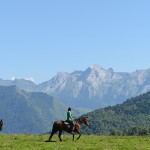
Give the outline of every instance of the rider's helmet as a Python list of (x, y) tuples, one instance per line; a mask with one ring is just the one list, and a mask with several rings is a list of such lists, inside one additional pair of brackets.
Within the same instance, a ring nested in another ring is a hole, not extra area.
[(69, 106), (68, 111), (71, 111), (71, 108)]

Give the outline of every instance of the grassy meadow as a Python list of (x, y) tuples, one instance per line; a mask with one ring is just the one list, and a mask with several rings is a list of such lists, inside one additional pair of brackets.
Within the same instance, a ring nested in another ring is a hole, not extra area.
[(82, 135), (80, 139), (77, 141), (73, 142), (72, 140), (72, 136), (70, 135), (62, 135), (62, 137), (63, 141), (61, 143), (58, 138), (55, 134), (52, 140), (56, 142), (44, 142), (48, 139), (49, 135), (27, 135), (29, 134), (24, 135), (6, 134), (0, 134), (0, 150), (150, 150), (150, 136), (135, 136), (131, 137), (123, 136), (106, 136), (86, 135)]

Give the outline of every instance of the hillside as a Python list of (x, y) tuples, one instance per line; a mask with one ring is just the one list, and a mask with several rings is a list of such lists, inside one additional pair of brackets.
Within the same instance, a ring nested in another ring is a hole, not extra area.
[(66, 118), (66, 112), (67, 108), (61, 103), (57, 100), (50, 96), (45, 93), (37, 92), (39, 93), (28, 93), (23, 90), (20, 89), (15, 86), (0, 86), (0, 117), (3, 119), (4, 123), (4, 127), (3, 132), (6, 133), (42, 133), (49, 132), (51, 129), (53, 122), (57, 120), (65, 120)]
[(111, 131), (116, 130), (118, 130), (122, 132), (128, 131), (128, 129), (135, 126), (139, 126), (147, 128), (150, 128), (150, 92), (148, 92), (146, 93), (141, 95), (127, 100), (127, 101), (121, 104), (100, 109), (98, 109), (94, 111), (87, 114), (89, 116), (90, 120), (90, 125), (87, 127), (83, 127), (83, 132), (87, 134), (102, 134), (107, 135), (111, 133)]

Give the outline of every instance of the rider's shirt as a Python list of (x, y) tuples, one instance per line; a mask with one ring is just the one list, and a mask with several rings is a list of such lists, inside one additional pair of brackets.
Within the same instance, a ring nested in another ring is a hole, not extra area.
[(67, 114), (67, 121), (72, 121), (72, 115), (71, 111), (68, 111)]

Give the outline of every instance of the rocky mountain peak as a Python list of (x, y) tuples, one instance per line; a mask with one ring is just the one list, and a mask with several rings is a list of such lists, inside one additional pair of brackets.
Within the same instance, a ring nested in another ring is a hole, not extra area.
[(52, 77), (52, 81), (56, 84), (61, 83), (69, 76), (69, 73), (63, 72), (58, 72), (56, 76), (53, 78)]

